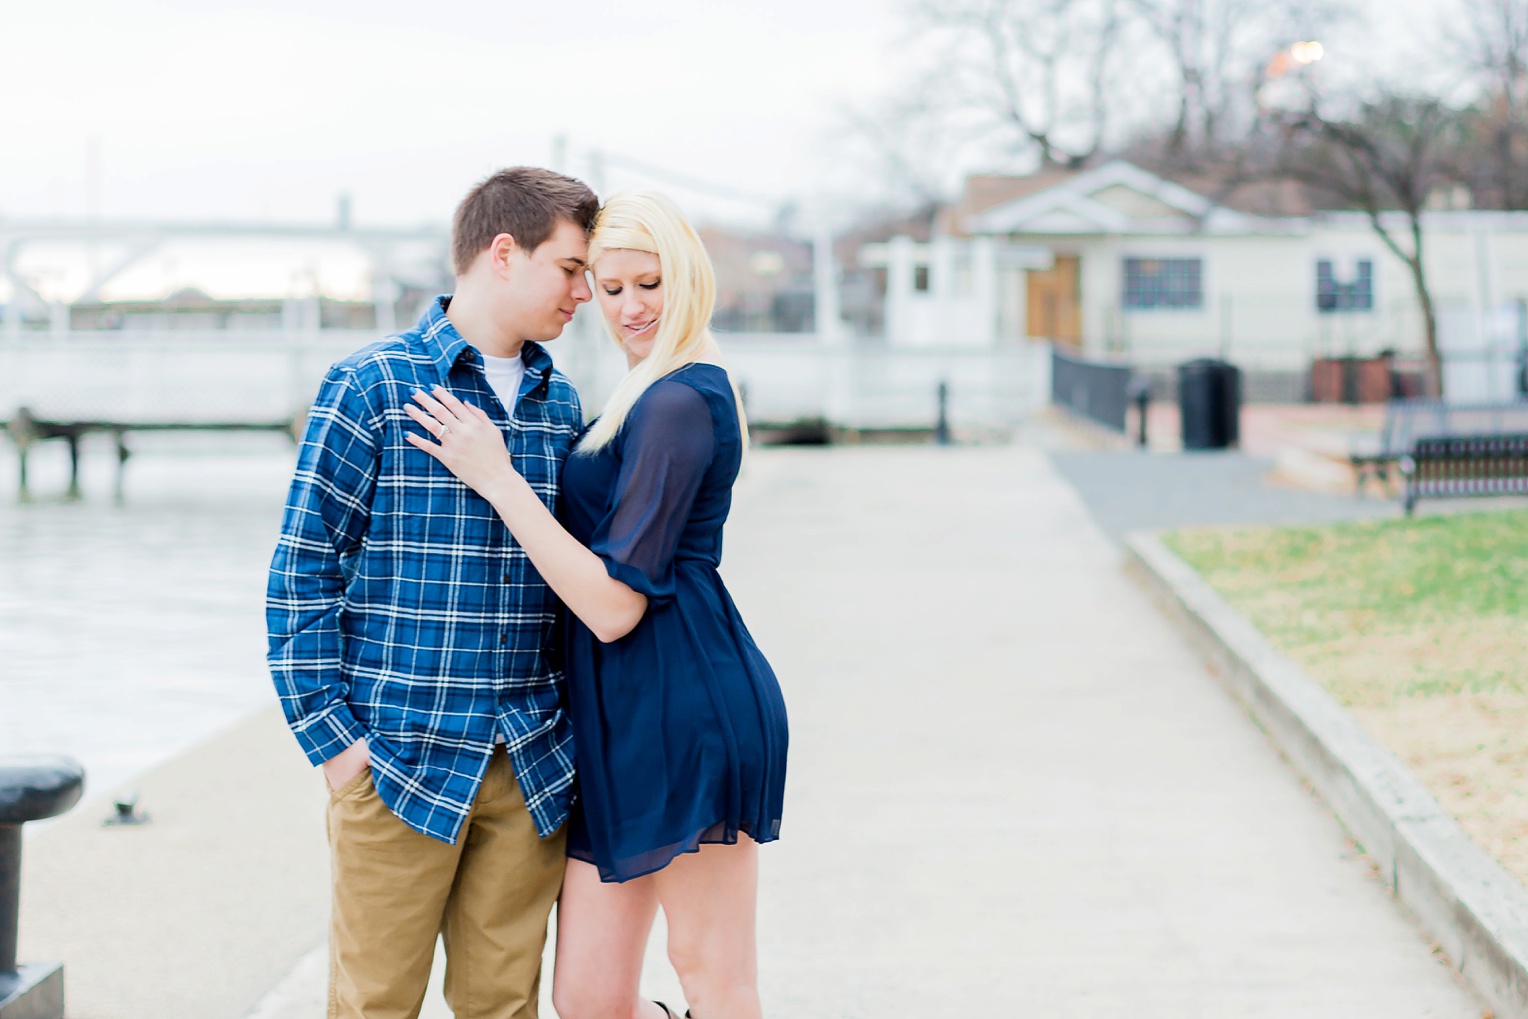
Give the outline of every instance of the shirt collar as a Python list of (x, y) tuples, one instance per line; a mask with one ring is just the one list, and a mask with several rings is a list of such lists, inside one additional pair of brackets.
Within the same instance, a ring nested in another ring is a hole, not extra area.
[(451, 295), (440, 295), (431, 302), (421, 317), (418, 327), (426, 351), (435, 365), (442, 383), (446, 380), (451, 370), (463, 354), (471, 350), (470, 346), (446, 316), (446, 308), (451, 299)]
[[(422, 316), (418, 326), (426, 351), (435, 365), (442, 381), (446, 380), (452, 368), (462, 359), (480, 363), (479, 354), (457, 330), (445, 314), (452, 295), (439, 295), (431, 302)], [(553, 367), (553, 360), (542, 345), (532, 341), (525, 341), (521, 354), (527, 379), (535, 379), (535, 383), (522, 390), (527, 392), (546, 383)]]

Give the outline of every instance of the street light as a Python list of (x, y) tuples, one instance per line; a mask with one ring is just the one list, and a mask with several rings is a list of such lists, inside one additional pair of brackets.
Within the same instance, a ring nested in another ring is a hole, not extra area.
[(1319, 41), (1310, 40), (1296, 42), (1277, 51), (1268, 62), (1256, 90), (1256, 100), (1260, 112), (1305, 105), (1309, 94), (1310, 82), (1303, 80), (1303, 73), (1324, 57), (1324, 47)]
[(1294, 44), (1289, 48), (1290, 55), (1296, 63), (1303, 65), (1309, 65), (1321, 60), (1324, 54), (1324, 48), (1320, 42), (1314, 41), (1302, 41)]
[(1324, 55), (1324, 47), (1319, 41), (1300, 41), (1276, 52), (1264, 70), (1264, 83), (1280, 79), (1293, 70), (1309, 66), (1321, 60)]

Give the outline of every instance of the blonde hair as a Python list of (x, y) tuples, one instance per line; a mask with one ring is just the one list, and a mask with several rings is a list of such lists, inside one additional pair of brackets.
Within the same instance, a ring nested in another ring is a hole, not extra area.
[[(628, 372), (613, 391), (597, 421), (578, 444), (577, 452), (594, 454), (615, 439), (633, 407), (653, 382), (717, 349), (709, 327), (715, 304), (715, 279), (711, 261), (699, 237), (670, 198), (654, 191), (627, 191), (614, 194), (599, 212), (590, 242), (588, 262), (593, 267), (602, 253), (614, 250), (636, 250), (658, 256), (664, 299), (651, 353)], [(729, 374), (745, 453), (749, 435), (740, 392)], [(621, 341), (607, 320), (606, 326), (618, 346)]]

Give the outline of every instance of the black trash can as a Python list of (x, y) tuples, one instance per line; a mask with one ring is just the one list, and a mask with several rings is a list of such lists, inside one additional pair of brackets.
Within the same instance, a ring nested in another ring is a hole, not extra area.
[(1178, 397), (1181, 419), (1182, 445), (1185, 450), (1222, 449), (1239, 443), (1239, 415), (1241, 399), (1241, 374), (1239, 369), (1225, 361), (1205, 358), (1190, 361), (1178, 366)]

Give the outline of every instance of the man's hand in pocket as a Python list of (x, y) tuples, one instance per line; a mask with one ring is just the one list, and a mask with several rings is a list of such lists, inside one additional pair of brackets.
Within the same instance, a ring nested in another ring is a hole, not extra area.
[(332, 789), (339, 790), (359, 775), (371, 764), (367, 739), (363, 738), (352, 744), (339, 754), (321, 764), (325, 777)]

